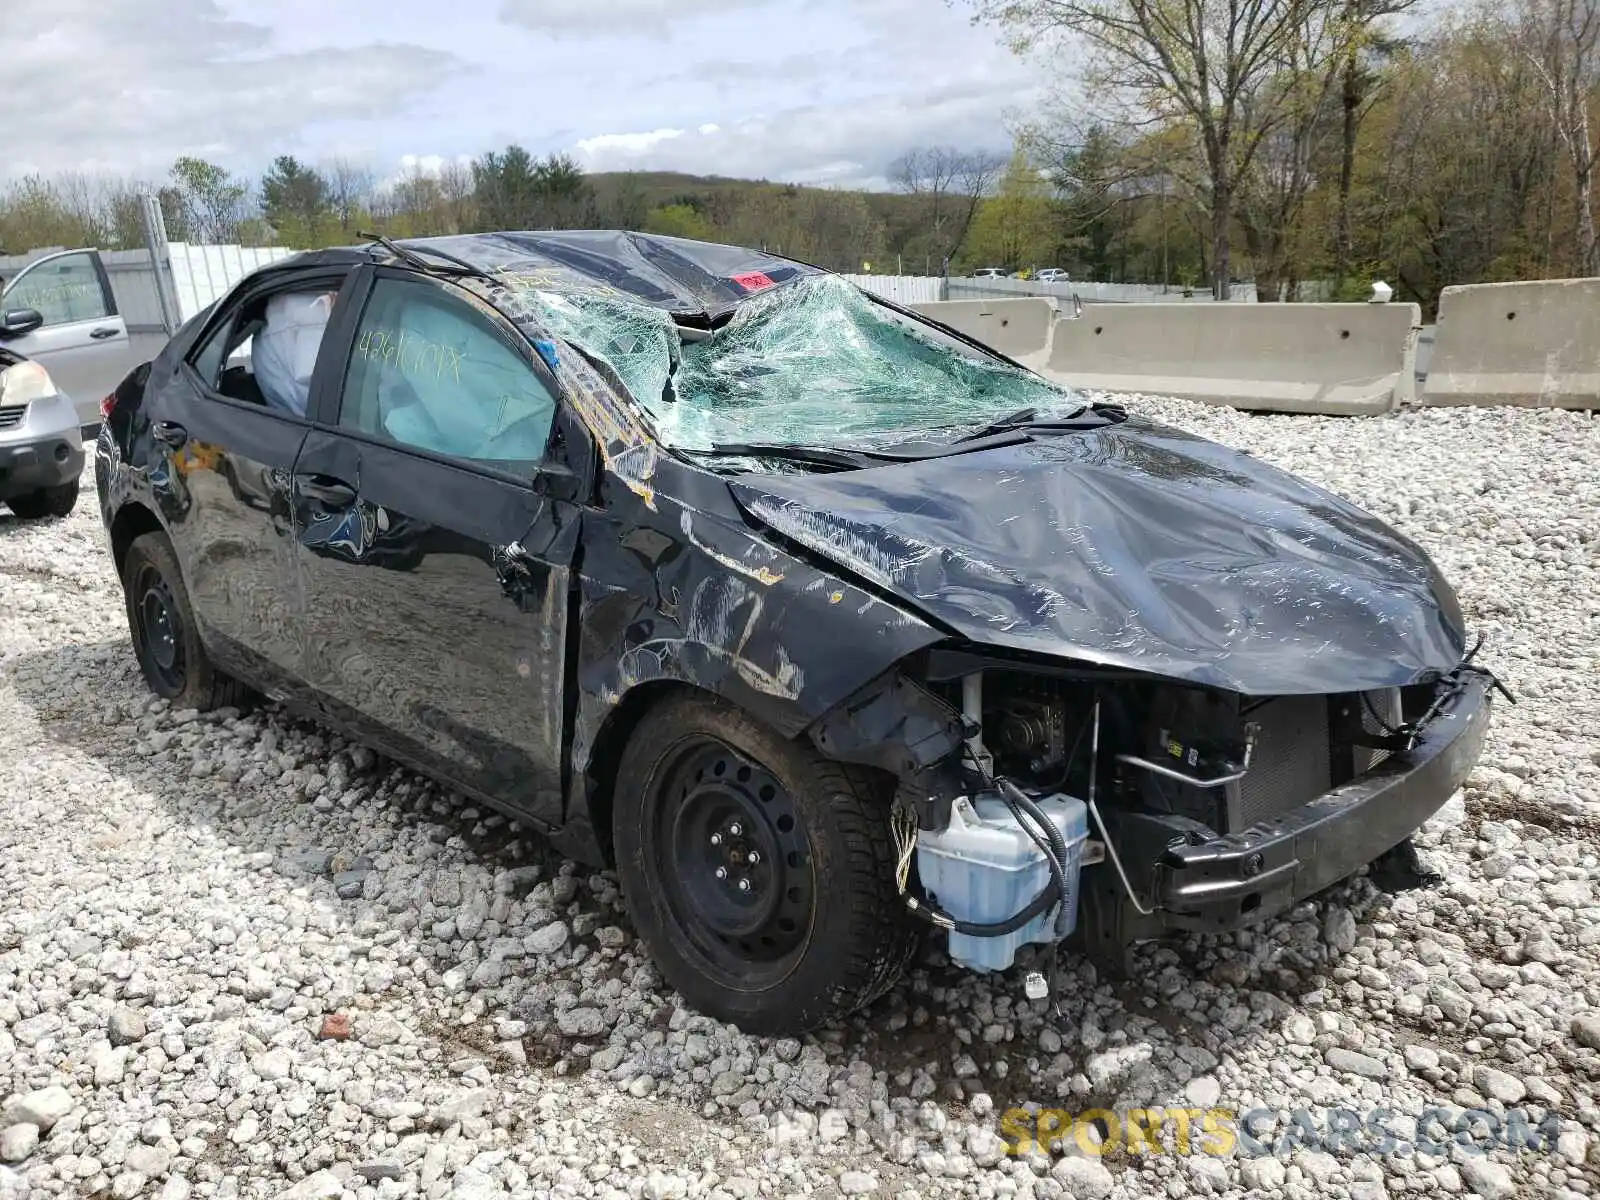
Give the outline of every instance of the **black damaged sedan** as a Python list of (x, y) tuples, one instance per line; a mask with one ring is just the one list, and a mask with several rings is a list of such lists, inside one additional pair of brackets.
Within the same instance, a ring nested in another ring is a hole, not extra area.
[(699, 1009), (757, 1032), (796, 1032), (838, 1018), (889, 989), (927, 931), (964, 967), (1017, 972), (1036, 997), (1068, 936), (1094, 953), (1174, 930), (1221, 931), (1263, 920), (1408, 844), (1408, 838), (1458, 787), (1482, 749), (1494, 679), (1474, 662), (1456, 597), (1419, 547), (1354, 506), (1237, 452), (1068, 392), (958, 333), (797, 262), (732, 247), (634, 234), (582, 232), (469, 235), (305, 253), (256, 272), (198, 317), (109, 397), (96, 451), (96, 482), (144, 678), (177, 707), (212, 708), (260, 692), (547, 833), (571, 857), (618, 870), (632, 917), (667, 980)]

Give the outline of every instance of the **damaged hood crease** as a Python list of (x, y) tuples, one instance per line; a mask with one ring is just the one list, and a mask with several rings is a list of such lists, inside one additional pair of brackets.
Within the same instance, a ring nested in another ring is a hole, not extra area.
[(973, 643), (1122, 668), (1255, 696), (1352, 692), (1421, 682), (1451, 672), (1464, 657), (1464, 630), (1455, 597), (1421, 548), (1357, 507), (1233, 449), (1132, 418), (1126, 423), (964, 455), (844, 473), (743, 476), (730, 485), (743, 509), (779, 534), (837, 563)]

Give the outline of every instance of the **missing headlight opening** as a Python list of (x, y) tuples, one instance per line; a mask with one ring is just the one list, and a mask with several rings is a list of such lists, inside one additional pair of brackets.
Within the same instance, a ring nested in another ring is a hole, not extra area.
[[(947, 704), (964, 735), (944, 761), (904, 782), (893, 825), (897, 854), (896, 884), (909, 909), (944, 933), (952, 962), (979, 971), (1005, 971), (1030, 947), (1049, 952), (1076, 933), (1091, 946), (1178, 929), (1218, 929), (1263, 919), (1304, 893), (1293, 881), (1303, 872), (1342, 878), (1348, 848), (1327, 821), (1389, 793), (1416, 768), (1411, 760), (1461, 733), (1444, 714), (1467, 692), (1495, 684), (1470, 662), (1430, 683), (1329, 694), (1254, 696), (1096, 670), (1040, 669), (999, 659), (962, 672), (972, 656), (935, 653), (926, 658), (928, 690)], [(1370, 858), (1409, 848), (1410, 826), (1379, 821)], [(1023, 982), (1030, 994), (1048, 987), (1031, 971)], [(1308, 852), (1326, 852), (1328, 864), (1301, 861)]]

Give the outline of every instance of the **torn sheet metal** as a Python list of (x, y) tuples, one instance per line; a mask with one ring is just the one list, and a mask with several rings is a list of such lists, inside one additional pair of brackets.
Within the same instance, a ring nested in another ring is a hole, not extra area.
[(595, 742), (610, 715), (633, 688), (660, 681), (686, 682), (735, 702), (787, 736), (793, 736), (904, 657), (941, 639), (940, 631), (896, 605), (774, 547), (746, 523), (722, 483), (671, 459), (661, 460), (657, 511), (632, 501), (585, 513), (576, 681), (579, 695), (571, 759), (581, 775), (590, 769)]
[(504, 278), (508, 286), (575, 297), (626, 302), (706, 323), (728, 313), (754, 291), (821, 274), (818, 269), (755, 250), (670, 237), (622, 231), (575, 230), (571, 231), (491, 233), (432, 238), (417, 242), (456, 256)]
[(744, 476), (731, 485), (743, 508), (772, 529), (911, 603), (915, 609), (976, 643), (1113, 666), (1254, 695), (1321, 694), (1407, 685), (1446, 673), (1462, 660), (1464, 626), (1455, 596), (1420, 547), (1355, 506), (1235, 450), (1177, 431), (1130, 418), (1126, 423), (946, 458), (841, 473)]

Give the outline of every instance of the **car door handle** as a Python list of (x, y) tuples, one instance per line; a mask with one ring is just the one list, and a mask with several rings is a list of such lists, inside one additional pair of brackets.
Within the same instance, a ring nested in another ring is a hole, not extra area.
[(152, 428), (152, 436), (158, 441), (174, 449), (181, 447), (186, 443), (188, 437), (187, 430), (180, 424), (168, 421), (157, 421)]
[(92, 330), (89, 335), (92, 339), (99, 340), (118, 336), (119, 331), (113, 327), (101, 327)]
[(327, 507), (348, 507), (356, 501), (357, 494), (355, 489), (342, 481), (325, 475), (300, 474), (296, 476), (295, 484), (297, 489), (303, 496), (316, 501)]

